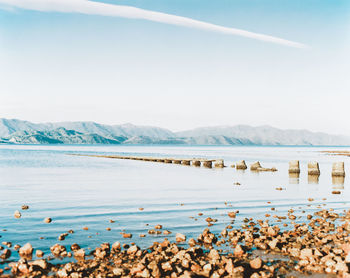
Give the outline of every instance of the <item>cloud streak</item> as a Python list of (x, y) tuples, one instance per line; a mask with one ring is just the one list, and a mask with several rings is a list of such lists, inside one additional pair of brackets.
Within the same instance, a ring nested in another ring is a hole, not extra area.
[(116, 5), (85, 0), (0, 0), (0, 4), (4, 4), (9, 6), (23, 9), (48, 12), (77, 13), (91, 15), (96, 15), (136, 19), (140, 19), (167, 24), (199, 29), (231, 35), (240, 36), (257, 40), (264, 41), (296, 48), (308, 48), (304, 44), (272, 36), (251, 32), (245, 30), (227, 27), (214, 24), (185, 17), (147, 10), (129, 6)]

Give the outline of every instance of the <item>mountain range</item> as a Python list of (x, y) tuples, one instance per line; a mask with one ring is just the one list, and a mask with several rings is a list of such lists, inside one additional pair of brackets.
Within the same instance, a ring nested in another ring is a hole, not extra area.
[(197, 145), (329, 145), (350, 145), (350, 138), (345, 136), (337, 135), (333, 135), (305, 130), (284, 130), (268, 126), (261, 126), (255, 127), (244, 125), (227, 126), (205, 127), (179, 132), (173, 132), (167, 129), (149, 126), (138, 126), (130, 124), (116, 125), (106, 125), (93, 122), (68, 122), (46, 123), (35, 123), (14, 119), (10, 119), (0, 118), (0, 143), (25, 144), (174, 144)]

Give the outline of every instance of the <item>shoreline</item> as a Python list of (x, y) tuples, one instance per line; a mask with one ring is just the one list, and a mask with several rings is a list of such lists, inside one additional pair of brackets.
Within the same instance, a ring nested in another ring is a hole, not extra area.
[[(69, 246), (58, 244), (51, 246), (51, 254), (44, 258), (39, 249), (34, 251), (30, 243), (21, 247), (9, 242), (9, 246), (13, 245), (12, 252), (18, 251), (21, 257), (17, 262), (9, 260), (11, 255), (10, 246), (1, 251), (2, 259), (8, 263), (8, 267), (0, 268), (1, 277), (184, 277), (292, 277), (317, 274), (332, 275), (340, 277), (350, 277), (348, 265), (350, 265), (350, 210), (340, 213), (336, 213), (331, 209), (323, 209), (307, 215), (305, 223), (298, 224), (293, 221), (297, 219), (293, 209), (289, 209), (287, 215), (277, 217), (281, 226), (269, 224), (269, 219), (276, 217), (270, 214), (266, 214), (263, 220), (244, 219), (241, 228), (233, 228), (230, 224), (219, 233), (210, 233), (210, 226), (217, 221), (209, 217), (206, 220), (209, 226), (196, 238), (186, 238), (184, 234), (177, 233), (174, 242), (165, 239), (160, 242), (155, 241), (149, 248), (141, 249), (135, 244), (123, 244), (123, 242), (105, 243), (88, 253), (76, 243)], [(233, 211), (226, 214), (227, 219), (234, 223), (238, 211)], [(153, 231), (157, 234), (166, 232), (160, 224), (148, 231)], [(50, 263), (54, 259), (62, 259), (67, 258), (72, 261), (65, 263)], [(123, 238), (132, 238), (131, 234), (124, 233)], [(222, 250), (223, 246), (229, 248), (229, 252)], [(37, 257), (36, 261), (31, 259)]]

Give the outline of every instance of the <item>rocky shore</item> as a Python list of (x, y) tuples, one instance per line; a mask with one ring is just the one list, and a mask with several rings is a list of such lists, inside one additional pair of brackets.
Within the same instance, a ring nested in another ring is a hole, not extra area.
[[(122, 242), (104, 243), (88, 253), (76, 243), (68, 247), (57, 243), (50, 248), (51, 254), (44, 257), (43, 251), (34, 250), (30, 243), (21, 246), (8, 242), (1, 249), (0, 257), (2, 261), (0, 265), (0, 277), (185, 277), (298, 277), (308, 275), (323, 274), (328, 277), (350, 277), (349, 271), (350, 263), (350, 210), (338, 214), (331, 209), (318, 210), (313, 214), (306, 215), (307, 223), (298, 224), (293, 221), (297, 218), (291, 208), (286, 216), (273, 216), (267, 213), (263, 220), (244, 219), (242, 227), (236, 230), (230, 224), (218, 234), (214, 234), (207, 228), (196, 238), (188, 238), (180, 233), (176, 234), (174, 243), (165, 238), (146, 249), (141, 249), (135, 244), (123, 244)], [(166, 229), (161, 233), (162, 225), (158, 225), (151, 230), (155, 233), (171, 234)], [(268, 220), (273, 217), (280, 219), (281, 225), (270, 225)], [(52, 263), (53, 258), (65, 258), (70, 260), (66, 263)], [(237, 211), (231, 211), (227, 216), (233, 224), (236, 217)], [(11, 252), (18, 252), (21, 258), (17, 261), (11, 261)], [(207, 220), (209, 228), (215, 220), (209, 217)]]

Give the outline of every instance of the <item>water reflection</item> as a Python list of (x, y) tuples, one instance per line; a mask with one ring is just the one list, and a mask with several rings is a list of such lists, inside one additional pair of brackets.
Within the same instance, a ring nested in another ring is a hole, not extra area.
[(289, 173), (289, 184), (299, 184), (300, 180), (300, 174), (298, 173)]
[(319, 182), (319, 175), (308, 175), (308, 184), (318, 184)]
[(345, 177), (341, 176), (332, 176), (332, 184), (334, 189), (344, 189), (344, 187)]

